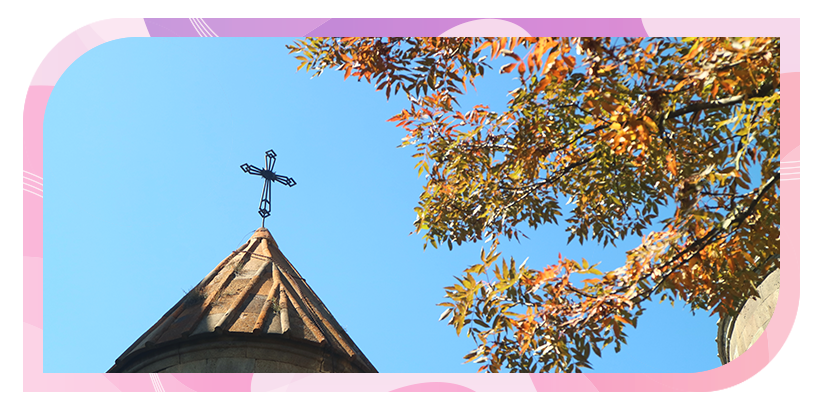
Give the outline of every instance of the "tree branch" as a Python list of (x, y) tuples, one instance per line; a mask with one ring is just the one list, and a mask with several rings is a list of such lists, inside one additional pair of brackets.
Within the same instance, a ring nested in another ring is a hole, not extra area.
[(689, 105), (674, 111), (664, 118), (665, 120), (670, 119), (694, 112), (699, 111), (716, 109), (737, 104), (748, 98), (754, 98), (768, 96), (773, 90), (773, 86), (769, 84), (760, 88), (756, 93), (749, 95), (739, 95), (731, 97), (708, 102), (702, 102)]
[[(693, 242), (671, 259), (666, 262), (659, 269), (666, 268), (690, 252), (692, 254), (686, 258), (681, 260), (666, 273), (662, 275), (661, 280), (648, 291), (641, 295), (637, 295), (637, 298), (641, 296), (640, 300), (645, 300), (659, 288), (668, 276), (674, 273), (683, 264), (688, 261), (708, 245), (715, 242), (721, 231), (723, 229), (721, 225), (717, 225), (702, 237)], [(732, 224), (739, 225), (750, 216), (755, 208), (764, 196), (766, 191), (770, 189), (775, 183), (778, 177), (772, 177), (759, 191), (759, 193), (738, 219), (734, 220)], [(647, 273), (643, 278), (648, 277)]]

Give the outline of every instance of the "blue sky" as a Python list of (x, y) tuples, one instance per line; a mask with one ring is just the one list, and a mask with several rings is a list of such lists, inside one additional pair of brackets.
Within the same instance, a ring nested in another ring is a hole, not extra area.
[[(103, 372), (134, 341), (261, 224), (257, 210), (263, 180), (243, 173), (239, 166), (245, 162), (263, 167), (265, 150), (273, 149), (278, 155), (275, 171), (297, 180), (295, 188), (272, 185), (272, 216), (265, 222), (283, 252), (380, 372), (475, 372), (478, 366), (461, 362), (474, 343), (439, 320), (444, 290), (463, 269), (479, 261), (480, 244), (424, 250), (421, 236), (410, 234), (423, 179), (418, 179), (412, 150), (396, 148), (405, 134), (386, 120), (408, 104), (401, 96), (386, 103), (384, 94), (333, 71), (313, 79), (304, 72), (296, 73), (297, 62), (284, 48), (292, 39), (206, 38), (129, 38), (106, 43), (86, 53), (67, 69), (52, 92), (44, 120), (44, 177), (49, 179), (49, 195), (44, 201), (44, 372)], [(596, 372), (696, 372), (718, 367), (715, 339), (717, 318), (701, 312), (694, 317), (681, 303), (674, 307), (667, 303), (650, 305), (620, 353), (610, 350), (592, 361)], [(537, 268), (556, 262), (558, 252), (569, 258), (603, 262), (601, 270), (617, 267), (639, 238), (628, 240), (624, 247), (603, 249), (594, 243), (569, 245), (562, 225), (542, 227), (520, 243), (503, 243), (502, 253)], [(508, 90), (516, 86), (511, 77), (487, 72), (461, 105), (481, 102), (501, 110)]]

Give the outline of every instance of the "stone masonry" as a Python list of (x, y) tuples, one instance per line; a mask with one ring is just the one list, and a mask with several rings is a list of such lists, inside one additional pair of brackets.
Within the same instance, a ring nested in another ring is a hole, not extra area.
[(717, 341), (720, 361), (725, 364), (735, 359), (754, 344), (767, 327), (770, 320), (773, 315), (778, 299), (780, 280), (780, 270), (776, 269), (768, 275), (758, 287), (759, 297), (746, 300), (736, 318), (728, 316), (719, 320)]

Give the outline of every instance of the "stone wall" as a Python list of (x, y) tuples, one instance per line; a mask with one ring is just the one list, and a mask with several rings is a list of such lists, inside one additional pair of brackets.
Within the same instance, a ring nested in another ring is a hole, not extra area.
[(759, 297), (755, 299), (748, 299), (744, 304), (736, 317), (726, 317), (719, 320), (717, 341), (720, 361), (725, 364), (735, 359), (753, 345), (766, 328), (774, 312), (778, 299), (780, 280), (780, 270), (776, 269), (768, 275), (758, 287)]
[(122, 362), (122, 372), (143, 373), (147, 372), (184, 373), (306, 373), (331, 372), (365, 372), (362, 368), (357, 367), (348, 359), (333, 352), (328, 348), (292, 341), (286, 338), (268, 338), (264, 340), (254, 337), (218, 335), (219, 336), (203, 336), (199, 338), (147, 350)]

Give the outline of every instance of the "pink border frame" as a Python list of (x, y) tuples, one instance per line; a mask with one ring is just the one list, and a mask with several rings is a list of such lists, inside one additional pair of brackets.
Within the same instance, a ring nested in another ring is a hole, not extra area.
[[(188, 30), (180, 31), (187, 19), (110, 19), (90, 24), (72, 33), (55, 46), (40, 65), (29, 87), (24, 106), (23, 220), (23, 373), (24, 391), (427, 391), (715, 391), (736, 385), (750, 378), (765, 367), (781, 349), (796, 319), (799, 301), (799, 176), (788, 176), (781, 185), (784, 210), (781, 217), (782, 233), (781, 295), (769, 325), (758, 341), (745, 353), (729, 364), (702, 373), (562, 374), (80, 374), (43, 373), (43, 119), (51, 91), (59, 78), (71, 63), (93, 47), (118, 38), (151, 36), (148, 22), (164, 30), (163, 36), (188, 36), (207, 35), (204, 24), (192, 25)], [(561, 36), (624, 33), (617, 25), (640, 25), (647, 36), (772, 36), (782, 39), (782, 162), (799, 164), (799, 19), (643, 19), (621, 20), (573, 19), (573, 29), (566, 19), (434, 19), (428, 20), (392, 19), (198, 19), (220, 34), (242, 25), (246, 29), (237, 36), (380, 35), (397, 32), (407, 35), (438, 35), (424, 32), (433, 30), (443, 35)]]

